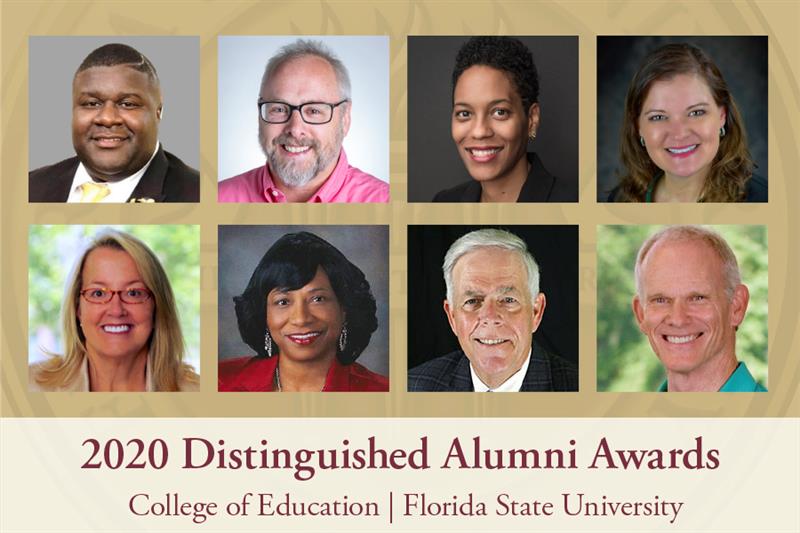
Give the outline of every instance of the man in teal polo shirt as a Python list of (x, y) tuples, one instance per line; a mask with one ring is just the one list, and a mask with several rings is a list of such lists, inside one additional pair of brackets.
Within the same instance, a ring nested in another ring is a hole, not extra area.
[(633, 299), (633, 310), (640, 329), (647, 336), (653, 349), (665, 368), (668, 380), (658, 390), (671, 392), (708, 391), (735, 392), (759, 392), (767, 390), (754, 380), (744, 363), (736, 357), (736, 330), (744, 319), (749, 300), (749, 290), (742, 284), (736, 258), (726, 241), (715, 232), (698, 226), (670, 226), (648, 238), (639, 250), (635, 268), (637, 292)]

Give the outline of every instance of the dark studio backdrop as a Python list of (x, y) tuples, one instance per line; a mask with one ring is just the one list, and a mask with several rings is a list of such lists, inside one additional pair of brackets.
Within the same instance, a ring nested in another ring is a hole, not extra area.
[(539, 266), (540, 274), (540, 291), (546, 295), (546, 306), (542, 321), (534, 336), (534, 341), (578, 365), (578, 227), (573, 225), (477, 226), (455, 225), (440, 226), (426, 225), (408, 225), (408, 369), (412, 368), (426, 361), (459, 349), (458, 340), (450, 327), (443, 308), (446, 292), (442, 266), (445, 254), (453, 242), (466, 233), (487, 227), (496, 227), (510, 231), (524, 240)]
[(389, 237), (388, 226), (293, 226), (253, 226), (221, 225), (218, 230), (219, 262), (218, 311), (218, 356), (220, 361), (230, 358), (255, 355), (251, 347), (244, 343), (239, 333), (233, 299), (244, 291), (254, 270), (267, 250), (281, 237), (289, 233), (307, 231), (322, 238), (341, 251), (348, 260), (362, 270), (369, 284), (377, 306), (378, 329), (373, 333), (368, 345), (357, 361), (371, 370), (389, 376), (389, 310), (388, 255)]
[(657, 37), (653, 36), (599, 36), (597, 40), (597, 201), (606, 203), (610, 192), (618, 183), (622, 170), (619, 154), (619, 141), (624, 111), (625, 97), (630, 83), (646, 55), (663, 45), (671, 43), (688, 43), (696, 45), (705, 51), (720, 70), (743, 118), (751, 155), (756, 165), (754, 173), (763, 178), (768, 179), (767, 133), (768, 117), (768, 42), (766, 36)]
[[(457, 52), (470, 36), (408, 36), (408, 202), (430, 202), (436, 193), (471, 179), (458, 153), (451, 136), (452, 90), (451, 78)], [(537, 68), (540, 88), (539, 95), (541, 118), (536, 140), (529, 143), (528, 150), (538, 154), (547, 170), (557, 178), (577, 184), (578, 174), (578, 37), (544, 36), (537, 37), (515, 36), (531, 50)]]

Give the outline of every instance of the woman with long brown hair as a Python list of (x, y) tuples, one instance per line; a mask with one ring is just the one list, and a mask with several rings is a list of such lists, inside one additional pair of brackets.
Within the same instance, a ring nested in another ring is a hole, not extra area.
[(754, 164), (748, 149), (746, 135), (741, 115), (720, 70), (703, 50), (686, 42), (661, 46), (646, 57), (630, 84), (626, 98), (620, 143), (621, 159), (625, 168), (619, 186), (612, 191), (609, 201), (625, 202), (767, 202), (767, 182), (753, 174)]

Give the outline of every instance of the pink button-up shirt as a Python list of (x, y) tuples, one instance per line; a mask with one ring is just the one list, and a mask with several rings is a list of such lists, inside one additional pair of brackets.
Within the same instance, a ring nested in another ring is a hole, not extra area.
[[(389, 199), (389, 185), (349, 164), (343, 148), (336, 166), (330, 176), (308, 201), (310, 203), (387, 203)], [(255, 203), (259, 202), (280, 203), (287, 202), (285, 195), (275, 185), (268, 164), (266, 164), (236, 176), (222, 181), (218, 185), (218, 202), (223, 203)]]

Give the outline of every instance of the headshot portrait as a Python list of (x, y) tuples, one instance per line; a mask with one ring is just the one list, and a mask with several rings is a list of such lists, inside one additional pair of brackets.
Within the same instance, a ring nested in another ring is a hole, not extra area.
[(218, 136), (218, 201), (225, 202), (387, 203), (389, 199), (389, 43), (387, 36), (321, 36), (317, 37), (239, 36), (220, 36), (218, 40)]
[(40, 392), (182, 392), (199, 390), (199, 227), (187, 225), (109, 226), (34, 226), (29, 228), (29, 334), (29, 390)]
[(29, 202), (115, 203), (199, 202), (199, 45), (197, 37), (71, 37), (31, 36), (29, 40)]
[(767, 356), (768, 258), (766, 226), (598, 226), (597, 363), (598, 391), (723, 392), (763, 392), (767, 384)]
[(597, 145), (598, 169), (597, 200), (601, 202), (768, 202), (768, 168), (767, 127), (768, 121), (767, 36), (655, 37), (602, 36), (597, 39)]
[(385, 392), (389, 390), (389, 313), (388, 226), (223, 226), (219, 226), (219, 347), (218, 390), (245, 392)]
[(408, 36), (408, 202), (578, 202), (578, 37), (530, 36)]
[(480, 392), (578, 391), (578, 226), (519, 226), (493, 227), (449, 226), (408, 226), (408, 390), (413, 392), (428, 391)]

